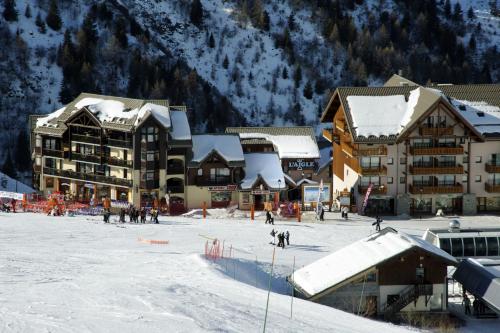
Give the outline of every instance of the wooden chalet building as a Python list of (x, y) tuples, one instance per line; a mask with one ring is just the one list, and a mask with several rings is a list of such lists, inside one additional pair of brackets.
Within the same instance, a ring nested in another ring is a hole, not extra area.
[(361, 211), (367, 189), (371, 188), (365, 212), (369, 214), (434, 214), (439, 208), (446, 213), (473, 214), (479, 211), (500, 211), (500, 85), (446, 85), (420, 86), (395, 74), (383, 87), (345, 87), (337, 88), (323, 113), (321, 121), (332, 124), (332, 128), (324, 130), (323, 136), (333, 143), (333, 193), (341, 205), (349, 206), (353, 211)]

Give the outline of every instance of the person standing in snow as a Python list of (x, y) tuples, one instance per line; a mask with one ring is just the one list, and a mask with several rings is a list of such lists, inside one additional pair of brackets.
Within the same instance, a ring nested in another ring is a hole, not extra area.
[(285, 247), (285, 233), (282, 232), (281, 235), (281, 246), (283, 250)]
[(15, 213), (16, 213), (16, 199), (12, 198), (11, 202), (12, 208), (12, 212)]
[(271, 223), (271, 215), (269, 211), (270, 210), (266, 210), (266, 217), (265, 224), (269, 223), (270, 225)]
[(376, 222), (375, 222), (371, 224), (376, 226), (376, 232), (379, 232), (381, 228), (380, 229), (380, 224), (382, 221), (382, 220), (378, 215), (376, 218)]
[(270, 243), (270, 244), (275, 245), (276, 232), (273, 228), (270, 234), (272, 238), (271, 242)]
[(141, 223), (144, 224), (145, 224), (146, 220), (146, 211), (144, 207), (141, 210), (140, 215), (141, 219)]
[(323, 205), (321, 205), (320, 212), (320, 221), (324, 221), (324, 216), (325, 210)]
[(290, 235), (288, 229), (285, 234), (285, 237), (287, 245), (291, 245), (289, 243), (289, 239)]

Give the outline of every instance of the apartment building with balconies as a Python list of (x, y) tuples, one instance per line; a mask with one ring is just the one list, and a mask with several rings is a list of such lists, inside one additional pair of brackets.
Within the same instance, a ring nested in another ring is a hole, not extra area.
[(143, 100), (82, 93), (73, 101), (64, 107), (46, 116), (31, 116), (32, 130), (33, 183), (43, 193), (59, 192), (84, 202), (98, 201), (107, 196), (114, 200), (127, 201), (137, 206), (149, 205), (156, 199), (161, 202), (167, 200), (184, 205), (185, 193), (186, 154), (191, 146), (191, 133), (184, 107), (170, 106), (167, 100)]
[(382, 87), (353, 87), (337, 88), (322, 115), (322, 122), (331, 123), (333, 128), (323, 130), (323, 136), (333, 143), (333, 190), (340, 204), (349, 205), (353, 209), (368, 214), (434, 214), (439, 208), (446, 213), (468, 214), (500, 211), (500, 107), (500, 85), (446, 85), (420, 86), (396, 75)]

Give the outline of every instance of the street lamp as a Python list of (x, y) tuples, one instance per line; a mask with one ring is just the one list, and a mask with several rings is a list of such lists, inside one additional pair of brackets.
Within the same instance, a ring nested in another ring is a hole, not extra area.
[(281, 179), (278, 179), (278, 204), (280, 201), (280, 193), (281, 183)]

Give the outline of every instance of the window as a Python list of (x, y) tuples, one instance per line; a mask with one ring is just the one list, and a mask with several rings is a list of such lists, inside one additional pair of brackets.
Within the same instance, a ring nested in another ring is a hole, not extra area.
[(477, 163), (481, 163), (482, 161), (482, 157), (480, 156), (476, 156), (475, 159), (476, 164)]
[(127, 169), (123, 169), (123, 178), (126, 179), (127, 179), (128, 174), (128, 170)]
[(486, 238), (482, 237), (478, 237), (474, 238), (476, 246), (476, 252), (475, 256), (486, 256)]
[(413, 161), (413, 165), (416, 167), (432, 167), (433, 165), (433, 161), (431, 157), (429, 156), (415, 156)]
[(387, 183), (389, 184), (393, 184), (393, 177), (387, 177)]
[(475, 254), (474, 238), (463, 238), (464, 250), (464, 256), (473, 257)]
[(441, 147), (454, 147), (456, 146), (454, 138), (439, 138), (438, 141), (438, 146)]
[(361, 160), (361, 167), (364, 168), (374, 169), (380, 167), (380, 157), (362, 157)]
[(467, 182), (468, 180), (468, 176), (467, 175), (463, 175), (462, 178), (462, 182)]
[(421, 138), (417, 139), (414, 139), (413, 142), (413, 146), (416, 148), (424, 148), (431, 147), (432, 145), (432, 139), (428, 138)]
[(202, 176), (203, 174), (203, 169), (199, 168), (197, 171), (197, 176)]
[(416, 277), (417, 281), (423, 281), (425, 276), (425, 271), (423, 267), (417, 267), (416, 270)]
[(374, 185), (375, 186), (379, 186), (380, 184), (380, 177), (378, 176), (363, 176), (360, 181), (361, 187), (368, 187), (370, 183)]
[(468, 156), (463, 156), (463, 160), (461, 161), (465, 164), (468, 163)]
[(475, 178), (475, 182), (481, 182), (481, 175), (476, 175)]
[(498, 238), (496, 237), (489, 237), (485, 240), (487, 240), (488, 256), (497, 256), (499, 255), (499, 251)]
[(46, 138), (44, 141), (44, 149), (51, 150), (57, 150), (57, 140), (54, 138)]
[(141, 142), (146, 143), (146, 142), (150, 143), (157, 142), (158, 140), (158, 135), (159, 131), (157, 127), (146, 127), (141, 129)]
[(456, 160), (455, 156), (440, 156), (438, 159), (439, 162), (439, 166), (448, 167), (454, 167), (456, 164)]
[(387, 164), (390, 165), (394, 164), (393, 163), (393, 159), (394, 158), (390, 157), (387, 159)]
[(450, 254), (451, 254), (451, 242), (449, 238), (441, 238), (443, 239), (439, 239), (440, 244), (440, 248), (444, 251)]
[(55, 159), (51, 158), (45, 157), (45, 167), (49, 168), (53, 168), (53, 169), (57, 168), (56, 161)]
[(400, 177), (400, 184), (405, 184), (406, 182), (406, 177)]
[(147, 171), (146, 174), (146, 181), (151, 181), (155, 179), (155, 172), (153, 171)]
[(400, 164), (406, 164), (407, 162), (407, 161), (406, 157), (401, 157), (400, 160)]
[(92, 164), (85, 163), (81, 162), (76, 162), (76, 171), (82, 173), (94, 173), (94, 168)]
[(229, 182), (230, 170), (227, 168), (211, 168), (210, 171), (210, 180), (214, 182)]
[(413, 182), (413, 186), (433, 186), (433, 180), (432, 176), (413, 176), (412, 180)]
[(459, 257), (463, 257), (463, 250), (462, 239), (460, 238), (453, 238), (451, 239), (452, 251), (452, 256)]

